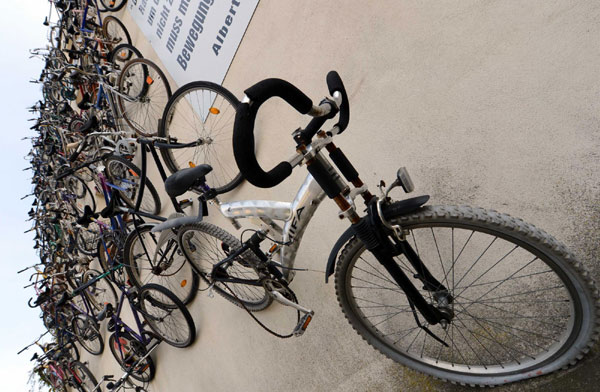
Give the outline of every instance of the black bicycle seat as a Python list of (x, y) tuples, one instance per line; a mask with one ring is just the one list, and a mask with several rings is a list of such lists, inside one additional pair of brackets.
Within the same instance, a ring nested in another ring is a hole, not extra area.
[(206, 163), (192, 168), (188, 168), (180, 170), (168, 177), (165, 182), (165, 190), (170, 197), (176, 197), (184, 193), (194, 186), (199, 185), (205, 182), (205, 175), (212, 171), (212, 167)]

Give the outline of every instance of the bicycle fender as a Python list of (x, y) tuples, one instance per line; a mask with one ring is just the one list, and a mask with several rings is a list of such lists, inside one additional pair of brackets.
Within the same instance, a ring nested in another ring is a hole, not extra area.
[(151, 230), (152, 233), (160, 232), (165, 230), (179, 227), (186, 224), (190, 224), (200, 222), (203, 220), (203, 210), (201, 206), (200, 207), (198, 216), (187, 216), (182, 213), (174, 213), (169, 216), (167, 220), (153, 227)]
[(335, 267), (335, 263), (338, 254), (341, 248), (351, 239), (355, 236), (354, 229), (350, 227), (340, 236), (334, 245), (330, 253), (327, 263), (325, 274), (325, 282), (328, 283), (328, 278), (334, 273)]
[(184, 217), (179, 217), (172, 219), (170, 219), (155, 226), (150, 231), (154, 233), (156, 232), (160, 232), (165, 230), (179, 227), (186, 224), (196, 223), (202, 221), (202, 217), (194, 216), (182, 216)]

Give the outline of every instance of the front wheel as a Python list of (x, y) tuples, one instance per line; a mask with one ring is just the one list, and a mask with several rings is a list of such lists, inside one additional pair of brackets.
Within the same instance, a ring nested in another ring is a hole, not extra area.
[(208, 184), (218, 193), (225, 193), (237, 187), (242, 181), (242, 177), (234, 159), (232, 146), (233, 128), (238, 100), (230, 91), (217, 84), (205, 81), (196, 81), (187, 84), (178, 89), (169, 100), (164, 109), (158, 135), (167, 139), (168, 144), (186, 144), (195, 142), (196, 146), (184, 148), (160, 148), (161, 154), (166, 165), (172, 173), (188, 167), (190, 162), (196, 165), (203, 164), (210, 164), (213, 170), (210, 174)]
[(199, 277), (186, 260), (177, 243), (177, 236), (170, 231), (159, 233), (150, 232), (153, 226), (142, 226), (130, 232), (125, 242), (123, 257), (125, 266), (130, 282), (139, 288), (148, 283), (155, 283), (165, 287), (171, 291), (185, 304), (190, 303), (195, 297), (198, 291)]
[(159, 67), (148, 59), (138, 58), (129, 61), (123, 66), (117, 83), (119, 93), (117, 97), (118, 107), (125, 122), (140, 136), (156, 136), (158, 131), (159, 123), (163, 108), (167, 105), (172, 93), (167, 78)]
[(106, 45), (109, 50), (111, 50), (118, 45), (125, 43), (131, 45), (131, 38), (129, 33), (123, 23), (117, 18), (113, 16), (108, 16), (103, 19), (102, 24), (102, 31), (104, 36), (108, 42), (106, 42)]
[(183, 303), (170, 291), (162, 286), (155, 284), (147, 284), (140, 289), (139, 294), (139, 309), (150, 328), (164, 341), (172, 346), (181, 348), (190, 346), (194, 342), (196, 335), (195, 325), (191, 315)]
[(127, 1), (128, 0), (100, 0), (99, 9), (102, 12), (116, 12), (120, 10), (126, 5)]
[[(419, 313), (415, 314), (405, 294), (383, 267), (358, 239), (353, 239), (346, 245), (337, 263), (335, 281), (338, 300), (350, 324), (368, 343), (393, 360), (429, 375), (456, 383), (474, 385), (497, 385), (525, 379), (552, 372), (574, 363), (588, 351), (598, 337), (598, 293), (592, 280), (583, 267), (563, 245), (540, 229), (510, 216), (478, 208), (447, 206), (428, 206), (403, 216), (391, 205), (384, 213), (387, 218), (401, 226), (406, 240), (432, 274), (448, 289), (449, 307), (454, 315), (445, 329), (439, 324), (430, 326)], [(439, 305), (439, 293), (424, 290), (421, 271), (416, 270), (404, 255), (398, 255), (394, 260), (430, 304)], [(415, 317), (444, 343), (439, 342), (416, 324)]]
[(73, 318), (72, 326), (75, 337), (84, 349), (93, 355), (101, 355), (104, 349), (104, 342), (95, 320), (84, 314), (79, 314)]

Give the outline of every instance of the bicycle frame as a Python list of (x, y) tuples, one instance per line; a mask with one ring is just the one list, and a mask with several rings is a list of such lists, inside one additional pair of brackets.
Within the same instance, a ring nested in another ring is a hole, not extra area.
[(97, 5), (96, 0), (86, 0), (85, 4), (85, 8), (82, 10), (74, 10), (74, 12), (82, 12), (83, 14), (82, 19), (82, 23), (79, 29), (83, 32), (93, 33), (93, 30), (85, 28), (87, 20), (87, 16), (89, 8), (91, 2), (96, 10), (96, 11), (98, 18), (98, 24), (101, 28), (102, 26), (102, 20), (100, 10), (99, 10)]
[[(134, 338), (146, 346), (150, 343), (151, 339), (143, 335), (145, 331), (139, 316), (139, 310), (135, 307), (131, 301), (130, 296), (135, 289), (125, 289), (120, 287), (122, 291), (117, 309), (117, 311), (111, 317), (115, 326), (115, 335), (118, 343), (121, 356), (123, 355), (119, 338), (119, 327), (123, 327), (126, 333), (130, 334)], [(138, 333), (122, 321), (120, 314), (123, 308), (124, 300), (125, 296), (127, 298), (136, 324)]]
[[(224, 203), (220, 203), (219, 208), (222, 214), (228, 219), (251, 218), (258, 218), (281, 235), (284, 243), (277, 251), (284, 269), (283, 274), (289, 283), (294, 277), (294, 266), (296, 255), (304, 233), (309, 223), (326, 194), (309, 173), (298, 190), (292, 202), (257, 200), (249, 200)], [(279, 227), (274, 221), (284, 221), (283, 228)]]
[[(152, 338), (148, 338), (143, 332), (148, 332), (143, 328), (143, 324), (140, 320), (139, 313), (142, 311), (136, 307), (132, 301), (131, 296), (135, 294), (136, 288), (127, 288), (117, 284), (117, 286), (121, 291), (117, 311), (110, 316), (115, 328), (115, 335), (121, 357), (123, 360), (123, 355), (119, 338), (119, 333), (120, 327), (124, 328), (125, 332), (146, 346), (151, 342)], [(128, 300), (136, 325), (138, 333), (133, 329), (123, 322), (120, 316), (122, 310), (125, 297)], [(118, 264), (85, 284), (76, 291), (82, 291), (97, 281), (104, 278), (118, 269), (123, 268), (123, 264)]]
[(89, 299), (85, 296), (83, 290), (78, 294), (81, 296), (85, 310), (78, 306), (73, 303), (72, 301), (69, 303), (71, 307), (72, 308), (81, 314), (83, 314), (95, 320), (96, 321), (98, 321), (95, 314), (93, 306), (91, 306)]

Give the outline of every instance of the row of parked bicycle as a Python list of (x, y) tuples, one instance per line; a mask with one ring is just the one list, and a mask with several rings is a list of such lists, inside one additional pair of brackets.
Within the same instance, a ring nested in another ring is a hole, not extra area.
[[(126, 1), (51, 1), (50, 13), (56, 12), (58, 21), (51, 23), (51, 16), (44, 22), (49, 28), (49, 46), (31, 51), (32, 55), (43, 59), (45, 66), (39, 79), (31, 82), (41, 83), (43, 98), (29, 110), (38, 115), (33, 126), (32, 149), (28, 155), (31, 165), (34, 202), (29, 213), (40, 262), (19, 272), (33, 269), (30, 279), (35, 295), (29, 302), (29, 307), (38, 307), (48, 332), (20, 352), (37, 345), (43, 352), (32, 357), (36, 362), (34, 372), (42, 383), (54, 390), (63, 390), (69, 387), (82, 391), (101, 391), (104, 384), (110, 390), (130, 389), (142, 390), (154, 376), (155, 366), (150, 354), (158, 343), (164, 341), (176, 347), (186, 347), (194, 342), (196, 331), (191, 315), (179, 298), (165, 287), (145, 281), (143, 274), (128, 277), (122, 262), (126, 243), (130, 259), (154, 236), (140, 220), (117, 209), (122, 206), (133, 207), (137, 195), (146, 194), (138, 210), (158, 214), (161, 209), (160, 199), (152, 183), (131, 161), (135, 154), (137, 135), (157, 135), (160, 116), (171, 96), (169, 83), (160, 68), (147, 59), (133, 46), (125, 26), (115, 16), (105, 16), (103, 12), (120, 10)], [(116, 381), (112, 375), (96, 378), (80, 359), (78, 346), (95, 355), (103, 354), (105, 344), (101, 324), (105, 318), (110, 333), (107, 344), (125, 374)], [(205, 96), (229, 111), (229, 125), (231, 129), (237, 101), (220, 86), (208, 84), (210, 90), (188, 88), (180, 97)], [(182, 155), (169, 154), (166, 163), (175, 172), (187, 154), (192, 156), (210, 145), (209, 132), (197, 143), (190, 143)], [(153, 242), (148, 251), (163, 258), (151, 274), (159, 275), (181, 266), (170, 265), (170, 249), (162, 253)], [(128, 300), (135, 322), (133, 329), (121, 317), (122, 306)], [(165, 136), (148, 140), (179, 144), (167, 126), (160, 127)], [(190, 275), (188, 286), (185, 281), (179, 282), (182, 290), (197, 290), (199, 277)], [(181, 114), (174, 112), (180, 105), (173, 101), (171, 119), (181, 120)], [(102, 203), (105, 207), (101, 218), (96, 211)], [(138, 241), (130, 234), (139, 229)], [(104, 200), (97, 204), (97, 195), (104, 195)], [(143, 385), (135, 385), (130, 378), (141, 381)]]
[[(279, 79), (268, 79), (248, 88), (241, 103), (227, 89), (209, 82), (192, 82), (171, 93), (168, 77), (132, 45), (126, 28), (114, 16), (104, 16), (95, 0), (71, 1), (53, 1), (60, 18), (51, 28), (49, 48), (31, 51), (46, 61), (40, 80), (44, 98), (30, 109), (37, 114), (30, 154), (34, 200), (30, 212), (39, 260), (30, 279), (36, 294), (28, 305), (41, 309), (41, 317), (52, 338), (50, 343), (33, 342), (43, 348), (43, 355), (35, 355), (37, 375), (55, 390), (70, 387), (84, 391), (129, 389), (144, 390), (156, 371), (152, 352), (161, 341), (176, 347), (190, 346), (197, 336), (193, 318), (186, 307), (201, 290), (214, 291), (245, 310), (263, 329), (280, 338), (303, 335), (315, 315), (311, 307), (300, 303), (290, 286), (296, 273), (307, 269), (295, 267), (295, 259), (306, 227), (326, 195), (340, 208), (339, 216), (352, 224), (337, 240), (326, 263), (326, 281), (334, 273), (337, 298), (350, 325), (373, 347), (397, 362), (442, 379), (469, 385), (498, 385), (552, 372), (575, 362), (598, 339), (598, 293), (584, 268), (564, 246), (540, 229), (504, 214), (465, 206), (425, 206), (428, 195), (393, 201), (391, 191), (398, 188), (409, 194), (414, 188), (406, 169), (401, 168), (389, 186), (379, 183), (379, 196), (371, 193), (348, 158), (333, 141), (349, 124), (349, 101), (341, 78), (334, 70), (326, 76), (330, 96), (316, 105), (294, 85)], [(264, 102), (277, 96), (313, 120), (293, 133), (292, 156), (267, 172), (257, 162), (254, 129), (257, 112)], [(291, 202), (255, 200), (224, 202), (219, 197), (245, 181), (264, 189), (280, 184), (302, 163), (309, 173)], [(104, 350), (103, 322), (110, 333), (106, 344), (125, 372), (117, 381), (113, 376), (94, 377), (79, 359), (79, 346), (96, 356)], [(243, 229), (239, 238), (204, 220), (210, 204), (238, 230), (243, 217), (261, 221), (260, 227)], [(164, 184), (170, 206), (165, 209), (156, 187), (147, 176), (149, 153)], [(255, 314), (277, 301), (283, 319), (269, 326)], [(122, 310), (127, 302), (134, 322), (123, 321)], [(338, 120), (327, 132), (321, 127), (335, 116)], [(365, 204), (364, 212), (357, 206), (359, 196)]]

